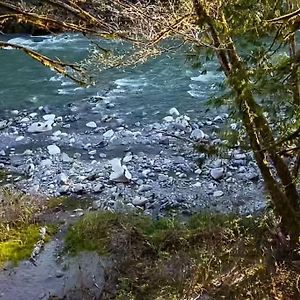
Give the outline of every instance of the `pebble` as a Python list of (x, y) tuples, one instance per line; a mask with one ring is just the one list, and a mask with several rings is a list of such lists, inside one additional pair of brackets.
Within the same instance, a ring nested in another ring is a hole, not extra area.
[(106, 131), (103, 135), (104, 138), (109, 139), (113, 137), (115, 133), (114, 130), (110, 129), (111, 130)]
[(0, 130), (4, 129), (4, 128), (8, 127), (9, 123), (10, 122), (6, 120), (2, 120), (1, 122), (0, 120)]
[(171, 116), (167, 116), (163, 118), (163, 122), (164, 121), (168, 123), (175, 121), (173, 120), (175, 119)]
[(45, 159), (41, 161), (40, 164), (40, 165), (44, 167), (47, 166), (51, 166), (52, 164), (52, 160), (48, 159)]
[(55, 144), (47, 146), (48, 151), (50, 155), (57, 155), (61, 153), (61, 151), (59, 147), (56, 145)]
[(144, 184), (142, 185), (138, 188), (138, 192), (143, 193), (141, 192), (146, 192), (152, 190), (153, 187), (150, 185)]
[(46, 123), (40, 122), (36, 122), (34, 123), (33, 123), (28, 127), (27, 132), (32, 133), (40, 133), (50, 131), (52, 130), (52, 125), (50, 123), (44, 122)]
[(97, 124), (93, 121), (86, 123), (86, 126), (90, 128), (97, 128)]
[(200, 129), (194, 129), (191, 133), (190, 138), (197, 141), (202, 140), (205, 138), (205, 133)]
[(143, 206), (150, 200), (146, 199), (148, 198), (142, 197), (137, 196), (133, 198), (132, 203), (133, 205), (138, 206)]
[(178, 110), (176, 110), (178, 109), (174, 107), (169, 110), (169, 114), (172, 115), (179, 116), (180, 114)]
[(69, 157), (69, 155), (67, 153), (63, 152), (61, 156), (63, 162), (68, 163), (73, 161), (73, 159)]
[(52, 122), (53, 123), (55, 119), (56, 115), (55, 117), (55, 114), (47, 114), (43, 116), (43, 119), (46, 121)]
[(83, 184), (79, 183), (75, 184), (72, 188), (72, 191), (75, 193), (79, 193), (83, 192), (84, 188)]
[(210, 170), (210, 174), (213, 179), (218, 180), (222, 178), (224, 174), (224, 168), (215, 168)]
[(93, 188), (93, 192), (98, 193), (102, 192), (104, 189), (105, 188), (103, 184), (100, 183), (96, 184)]
[(215, 191), (214, 190), (213, 196), (216, 197), (220, 197), (224, 195), (224, 192), (219, 190)]

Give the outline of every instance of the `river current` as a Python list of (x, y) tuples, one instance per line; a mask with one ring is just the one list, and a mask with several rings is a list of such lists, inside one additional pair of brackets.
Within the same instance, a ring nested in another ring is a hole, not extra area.
[[(174, 55), (164, 55), (137, 67), (124, 70), (118, 69), (98, 73), (98, 82), (95, 86), (87, 88), (80, 87), (68, 79), (51, 71), (18, 50), (6, 49), (0, 51), (0, 111), (16, 109), (31, 109), (45, 104), (56, 110), (61, 110), (68, 104), (83, 100), (92, 96), (99, 95), (116, 104), (116, 111), (132, 121), (142, 118), (150, 123), (164, 116), (171, 107), (175, 107), (182, 113), (196, 114), (206, 109), (204, 104), (208, 98), (214, 95), (218, 88), (218, 84), (222, 79), (222, 75), (217, 69), (217, 65), (212, 62), (207, 63), (207, 73), (203, 76), (198, 69), (193, 69), (186, 61), (186, 54), (183, 50)], [(19, 45), (25, 46), (54, 58), (58, 58), (64, 61), (72, 62), (79, 61), (87, 57), (89, 53), (90, 41), (81, 35), (69, 34), (33, 37), (29, 36), (20, 36), (2, 35), (0, 39)], [(99, 41), (107, 47), (115, 47), (114, 42)]]

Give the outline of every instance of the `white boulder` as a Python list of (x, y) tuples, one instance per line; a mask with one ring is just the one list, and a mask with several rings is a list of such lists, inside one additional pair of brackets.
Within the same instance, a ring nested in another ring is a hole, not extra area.
[(110, 161), (110, 163), (112, 168), (112, 172), (110, 175), (110, 179), (111, 181), (124, 183), (128, 182), (132, 179), (132, 175), (131, 174), (128, 170), (126, 166), (121, 164), (121, 159), (119, 158), (115, 158)]
[(59, 147), (54, 144), (52, 145), (47, 146), (48, 151), (50, 155), (57, 155), (61, 153), (61, 151)]
[(52, 124), (48, 122), (35, 122), (30, 125), (27, 130), (30, 133), (40, 133), (50, 131), (52, 130)]

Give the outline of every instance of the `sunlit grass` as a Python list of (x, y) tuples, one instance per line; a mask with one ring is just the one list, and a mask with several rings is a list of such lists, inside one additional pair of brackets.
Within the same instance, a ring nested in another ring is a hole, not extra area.
[(279, 264), (272, 260), (273, 253), (267, 241), (270, 237), (269, 232), (268, 218), (258, 217), (241, 218), (233, 215), (211, 214), (202, 214), (194, 216), (184, 223), (172, 218), (166, 218), (156, 221), (146, 217), (137, 215), (122, 215), (107, 212), (103, 213), (93, 213), (86, 216), (69, 229), (66, 241), (66, 250), (74, 254), (84, 250), (92, 250), (112, 258), (115, 263), (109, 272), (110, 278), (109, 282), (117, 287), (114, 297), (118, 299), (163, 299), (167, 300), (176, 299), (193, 299), (199, 295), (207, 295), (215, 299), (296, 299), (300, 296), (297, 286), (298, 275), (294, 270), (284, 263)]

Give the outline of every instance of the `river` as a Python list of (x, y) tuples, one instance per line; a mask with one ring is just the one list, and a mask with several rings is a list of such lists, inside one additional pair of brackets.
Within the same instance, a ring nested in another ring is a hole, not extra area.
[[(105, 95), (104, 98), (115, 103), (119, 114), (134, 120), (142, 118), (150, 122), (165, 115), (168, 110), (174, 106), (182, 113), (198, 113), (207, 108), (204, 104), (209, 97), (213, 96), (218, 88), (218, 84), (222, 79), (222, 74), (217, 71), (217, 65), (212, 62), (207, 64), (208, 71), (205, 75), (201, 75), (200, 71), (191, 67), (186, 61), (186, 54), (183, 50), (173, 55), (165, 55), (133, 68), (109, 70), (97, 74), (97, 83), (94, 87), (84, 88), (80, 87), (68, 79), (54, 73), (18, 50), (1, 50), (0, 55), (0, 75), (1, 79), (0, 86), (0, 107), (1, 111), (5, 110), (31, 108), (46, 104), (61, 110), (67, 103), (73, 103), (94, 95)], [(71, 34), (34, 37), (28, 36), (0, 36), (0, 39), (19, 45), (25, 46), (54, 58), (58, 57), (63, 61), (73, 62), (80, 61), (89, 55), (90, 41), (81, 35)], [(99, 42), (110, 49), (120, 42), (104, 41)]]

